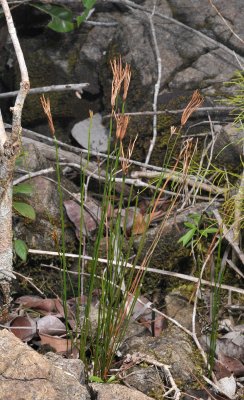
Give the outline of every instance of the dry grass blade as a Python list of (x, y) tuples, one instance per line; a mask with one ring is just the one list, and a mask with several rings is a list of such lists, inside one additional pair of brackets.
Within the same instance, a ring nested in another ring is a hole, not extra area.
[(194, 92), (190, 101), (184, 110), (181, 119), (181, 126), (184, 126), (189, 118), (195, 110), (197, 110), (203, 102), (204, 100), (202, 96), (200, 94), (198, 90), (194, 91)]
[(51, 133), (54, 137), (55, 135), (55, 130), (52, 117), (51, 111), (50, 100), (48, 97), (47, 101), (45, 97), (43, 94), (40, 98), (41, 102), (44, 112), (45, 113), (47, 117), (50, 130)]

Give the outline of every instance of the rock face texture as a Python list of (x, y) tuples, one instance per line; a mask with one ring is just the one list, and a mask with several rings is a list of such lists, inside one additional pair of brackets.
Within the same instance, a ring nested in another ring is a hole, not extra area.
[(102, 400), (150, 400), (151, 398), (135, 390), (120, 385), (110, 384), (92, 384), (88, 391), (87, 387), (83, 385), (84, 381), (84, 368), (81, 361), (65, 359), (53, 353), (49, 353), (45, 356), (38, 353), (22, 342), (10, 332), (3, 329), (0, 333), (0, 400), (89, 400), (93, 399)]
[(90, 400), (90, 396), (86, 388), (80, 384), (76, 377), (70, 373), (66, 372), (53, 364), (46, 358), (39, 354), (23, 343), (7, 330), (0, 331), (0, 350), (1, 354), (0, 361), (0, 400), (7, 400), (62, 400), (74, 399), (85, 400)]
[(97, 400), (152, 400), (152, 398), (138, 391), (119, 385), (114, 384), (106, 385), (96, 383), (91, 385), (93, 392), (96, 397)]

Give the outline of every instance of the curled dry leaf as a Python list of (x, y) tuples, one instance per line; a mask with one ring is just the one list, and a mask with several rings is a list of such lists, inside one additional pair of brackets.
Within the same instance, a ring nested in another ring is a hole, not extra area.
[(227, 376), (228, 376), (233, 373), (234, 376), (239, 377), (244, 376), (244, 367), (243, 363), (239, 360), (233, 357), (229, 357), (221, 352), (218, 355), (218, 359), (221, 364), (225, 366), (225, 368), (229, 371), (229, 375), (224, 375)]
[[(89, 198), (84, 204), (82, 213), (83, 221), (82, 230), (82, 234), (91, 238), (94, 238), (94, 235), (101, 217), (101, 209), (93, 199)], [(70, 220), (74, 225), (76, 229), (76, 236), (79, 241), (80, 237), (80, 232), (81, 206), (72, 200), (69, 200), (64, 202), (65, 209)]]
[(70, 352), (72, 349), (72, 342), (70, 339), (62, 338), (56, 336), (52, 336), (47, 334), (40, 334), (41, 344), (42, 345), (48, 345), (55, 349), (57, 353), (63, 353)]
[(12, 320), (9, 324), (9, 328), (12, 333), (21, 340), (26, 342), (29, 341), (35, 336), (36, 332), (36, 323), (33, 319), (28, 316), (18, 316)]
[[(140, 209), (135, 207), (130, 207), (126, 209), (122, 209), (120, 213), (121, 217), (121, 224), (120, 222), (121, 227), (126, 235), (127, 236), (133, 235), (140, 234), (144, 233), (147, 226), (145, 218), (147, 218), (142, 214)], [(119, 212), (116, 208), (114, 211), (113, 217), (116, 218)]]
[(244, 359), (244, 336), (242, 332), (240, 331), (233, 331), (226, 334), (217, 340), (216, 352), (218, 356), (220, 352), (226, 355), (227, 356), (242, 360)]
[(37, 310), (50, 313), (56, 311), (55, 299), (44, 299), (38, 296), (33, 296), (29, 295), (31, 296), (22, 296), (16, 299), (15, 303), (19, 304), (24, 308), (36, 309)]
[(58, 335), (62, 335), (66, 333), (66, 329), (65, 325), (60, 319), (55, 316), (51, 315), (48, 315), (38, 319), (37, 324), (37, 329), (39, 334)]
[[(145, 297), (140, 295), (139, 300), (143, 301), (143, 304), (137, 300), (132, 314), (132, 319), (137, 320), (150, 331), (152, 335), (156, 337), (160, 335), (165, 327), (165, 322), (164, 317), (156, 312), (154, 312), (151, 308), (152, 303)], [(126, 302), (131, 305), (131, 300), (130, 302)]]

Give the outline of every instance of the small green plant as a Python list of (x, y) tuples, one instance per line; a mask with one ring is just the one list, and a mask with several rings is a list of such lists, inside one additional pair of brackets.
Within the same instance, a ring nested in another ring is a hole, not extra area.
[(201, 224), (202, 218), (201, 214), (192, 214), (188, 217), (192, 220), (184, 223), (185, 227), (190, 229), (177, 241), (183, 245), (183, 246), (187, 246), (191, 244), (191, 242), (194, 244), (198, 242), (203, 237), (207, 239), (209, 235), (217, 232), (218, 228), (214, 226), (214, 224), (211, 225), (206, 227), (201, 227)]
[(84, 10), (81, 15), (75, 16), (73, 12), (67, 7), (62, 5), (44, 4), (36, 4), (30, 3), (30, 5), (49, 15), (51, 19), (47, 26), (54, 31), (60, 33), (65, 33), (70, 32), (79, 27), (89, 16), (92, 11), (92, 9), (96, 2), (96, 0), (82, 0)]
[[(26, 183), (23, 183), (13, 186), (13, 207), (15, 211), (22, 216), (31, 220), (35, 220), (36, 215), (33, 207), (25, 202), (19, 200), (24, 196), (28, 196), (32, 194), (33, 193), (33, 189), (31, 185)], [(14, 242), (14, 248), (15, 252), (20, 259), (25, 262), (26, 262), (28, 252), (28, 248), (26, 244), (23, 240), (19, 239), (15, 239)]]

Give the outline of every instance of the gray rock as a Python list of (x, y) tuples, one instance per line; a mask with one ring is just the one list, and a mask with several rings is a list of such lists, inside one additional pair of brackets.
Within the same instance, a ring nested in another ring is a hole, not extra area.
[(0, 365), (0, 400), (34, 400), (90, 400), (90, 396), (86, 388), (80, 384), (78, 380), (72, 375), (57, 367), (52, 362), (29, 347), (12, 334), (5, 329), (0, 332), (0, 350), (1, 354)]
[(71, 131), (73, 138), (84, 148), (88, 149), (89, 145), (89, 139), (90, 141), (90, 150), (100, 152), (106, 152), (108, 145), (108, 132), (106, 128), (102, 124), (102, 117), (99, 113), (92, 116), (92, 123), (90, 118), (84, 120), (75, 124)]
[(133, 389), (128, 388), (121, 385), (111, 384), (103, 384), (95, 383), (91, 385), (91, 387), (95, 394), (97, 400), (149, 400), (153, 398), (149, 397), (142, 393)]
[[(180, 329), (174, 326), (169, 326), (169, 328), (165, 329), (159, 337), (132, 337), (126, 340), (121, 350), (130, 354), (139, 353), (144, 354), (164, 364), (171, 366), (171, 373), (175, 381), (180, 382), (182, 385), (187, 384), (191, 384), (194, 380), (194, 378), (190, 371), (196, 374), (196, 369), (201, 363), (201, 356), (197, 356), (196, 348), (188, 335)], [(143, 391), (149, 393), (154, 383), (154, 387), (158, 387), (158, 380), (156, 374), (155, 374), (153, 382), (149, 384), (147, 391), (144, 386)], [(134, 386), (132, 378), (129, 383), (138, 389), (141, 388), (140, 378), (134, 380), (136, 386)]]
[(58, 354), (51, 352), (45, 353), (45, 357), (52, 362), (52, 364), (66, 372), (71, 375), (78, 380), (81, 384), (85, 384), (85, 373), (84, 369), (85, 367), (83, 362), (79, 359), (73, 359), (69, 358), (69, 359), (65, 358)]

